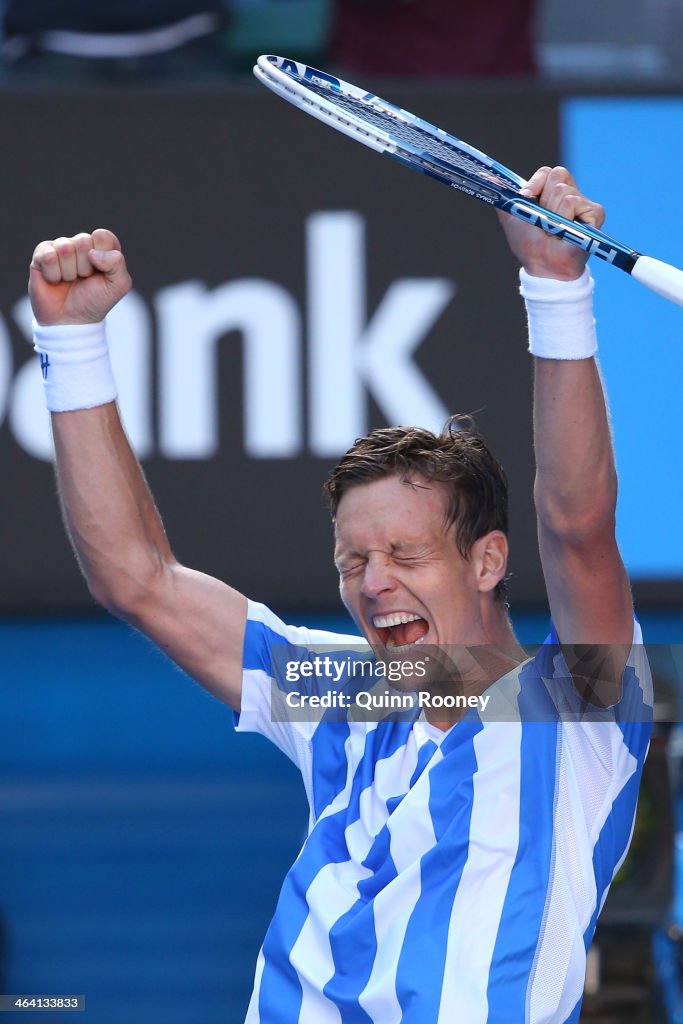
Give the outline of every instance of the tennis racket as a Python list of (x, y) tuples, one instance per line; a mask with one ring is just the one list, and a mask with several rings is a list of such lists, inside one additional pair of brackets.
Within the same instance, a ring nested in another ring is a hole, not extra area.
[(253, 72), (260, 81), (281, 97), (339, 131), (381, 153), (385, 153), (404, 164), (539, 228), (626, 272), (656, 293), (683, 306), (683, 270), (628, 248), (604, 233), (580, 222), (568, 220), (519, 193), (526, 181), (504, 166), (468, 144), (401, 108), (329, 74), (280, 56), (265, 55), (259, 57)]

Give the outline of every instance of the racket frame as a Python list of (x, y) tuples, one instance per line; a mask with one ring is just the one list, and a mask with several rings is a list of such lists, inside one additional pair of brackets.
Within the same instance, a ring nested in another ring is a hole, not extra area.
[[(375, 95), (327, 73), (284, 57), (265, 55), (258, 58), (254, 71), (256, 78), (278, 95), (330, 126), (380, 153), (385, 153), (404, 164), (557, 237), (631, 274), (641, 254), (625, 246), (600, 230), (563, 217), (520, 193), (526, 182), (517, 174), (479, 150), (423, 119)], [(482, 168), (476, 173), (454, 166), (405, 140), (395, 138), (390, 131), (368, 123), (334, 103), (335, 94), (345, 95), (420, 131), (463, 154)], [(329, 99), (309, 89), (309, 83), (329, 91)], [(494, 174), (506, 183), (492, 180)]]

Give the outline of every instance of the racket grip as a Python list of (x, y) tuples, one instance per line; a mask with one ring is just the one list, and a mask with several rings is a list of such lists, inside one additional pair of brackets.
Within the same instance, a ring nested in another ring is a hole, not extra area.
[(631, 276), (650, 289), (661, 296), (683, 307), (683, 270), (678, 269), (664, 262), (648, 256), (639, 256), (631, 272)]

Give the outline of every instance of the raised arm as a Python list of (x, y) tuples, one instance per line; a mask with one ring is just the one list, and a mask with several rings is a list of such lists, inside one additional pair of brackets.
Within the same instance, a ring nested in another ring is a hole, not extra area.
[(37, 324), (36, 341), (41, 355), (55, 444), (57, 478), (66, 526), (91, 592), (100, 603), (150, 636), (175, 662), (229, 705), (239, 710), (246, 599), (224, 583), (180, 565), (174, 558), (145, 478), (120, 423), (105, 341), (99, 324), (114, 305), (128, 292), (131, 283), (117, 237), (100, 228), (93, 233), (43, 242), (35, 250), (30, 271), (29, 292)]
[[(522, 287), (529, 313), (531, 345), (534, 352), (534, 440), (536, 463), (535, 497), (540, 552), (552, 615), (562, 644), (630, 644), (633, 632), (633, 612), (629, 584), (615, 539), (615, 514), (617, 483), (609, 421), (603, 385), (593, 352), (592, 285), (585, 269), (586, 255), (580, 250), (504, 215), (501, 220), (511, 247), (523, 266)], [(567, 169), (544, 167), (529, 180), (526, 193), (566, 217), (601, 227), (605, 216), (602, 207), (584, 197)]]

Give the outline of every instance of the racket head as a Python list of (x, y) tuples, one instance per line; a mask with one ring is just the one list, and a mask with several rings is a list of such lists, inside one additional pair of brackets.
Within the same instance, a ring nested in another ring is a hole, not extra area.
[(282, 98), (323, 122), (377, 152), (385, 153), (404, 164), (526, 222), (630, 273), (639, 254), (596, 229), (565, 218), (542, 207), (536, 200), (520, 195), (525, 180), (507, 167), (455, 136), (396, 105), (330, 74), (285, 57), (262, 54), (253, 70), (257, 79)]
[(425, 120), (374, 94), (327, 73), (285, 57), (263, 54), (258, 59), (253, 71), (257, 79), (279, 96), (325, 123), (377, 152), (382, 152), (449, 185), (492, 204), (499, 200), (503, 194), (518, 193), (525, 183), (523, 178), (474, 147)]

